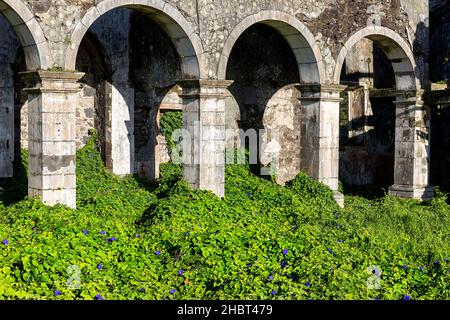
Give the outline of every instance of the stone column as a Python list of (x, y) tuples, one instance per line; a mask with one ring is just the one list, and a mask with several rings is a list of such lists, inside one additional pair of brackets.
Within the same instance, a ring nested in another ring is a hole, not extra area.
[(428, 199), (434, 197), (434, 189), (429, 186), (429, 169), (430, 165), (429, 120), (422, 98), (423, 90), (419, 91), (404, 91), (398, 94), (396, 104), (396, 121), (395, 144), (395, 156), (394, 185), (390, 187), (389, 194), (395, 196), (406, 198), (419, 199)]
[(232, 81), (218, 80), (184, 80), (179, 83), (182, 88), (181, 98), (183, 99), (183, 127), (184, 131), (183, 140), (183, 154), (184, 178), (196, 189), (210, 190), (220, 197), (224, 197), (225, 191), (225, 101), (228, 94), (227, 88), (231, 85)]
[(76, 82), (82, 77), (84, 73), (72, 72), (35, 71), (37, 72), (26, 72), (21, 74), (27, 84), (26, 91), (28, 95), (29, 119), (28, 117), (29, 145), (28, 192), (30, 198), (39, 198), (47, 205), (63, 204), (72, 208), (76, 208), (76, 177), (75, 173), (76, 151), (76, 116), (77, 96), (81, 86)]
[(106, 158), (107, 162), (106, 165), (115, 175), (123, 176), (134, 173), (134, 97), (134, 89), (129, 86), (127, 82), (113, 83), (112, 87), (111, 110), (106, 110), (107, 116), (106, 144), (111, 147), (106, 148), (111, 152)]
[(301, 169), (317, 180), (327, 185), (334, 191), (336, 200), (343, 207), (343, 195), (338, 192), (339, 182), (339, 135), (340, 93), (347, 87), (339, 85), (302, 84), (298, 86), (301, 93), (300, 97), (302, 108), (301, 123)]

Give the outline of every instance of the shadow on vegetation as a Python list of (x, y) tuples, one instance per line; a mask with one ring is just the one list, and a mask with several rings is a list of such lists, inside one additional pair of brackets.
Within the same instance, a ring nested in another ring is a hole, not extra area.
[(375, 200), (383, 198), (388, 194), (388, 190), (385, 189), (379, 186), (374, 185), (362, 186), (354, 186), (344, 185), (343, 190), (345, 195), (352, 196), (358, 196), (364, 198), (368, 200)]
[(26, 151), (22, 149), (21, 155), (21, 159), (16, 159), (14, 163), (14, 177), (6, 179), (0, 179), (1, 186), (4, 190), (0, 195), (0, 200), (3, 204), (7, 206), (15, 203), (25, 199), (27, 195), (28, 191), (28, 187), (27, 166), (28, 155)]

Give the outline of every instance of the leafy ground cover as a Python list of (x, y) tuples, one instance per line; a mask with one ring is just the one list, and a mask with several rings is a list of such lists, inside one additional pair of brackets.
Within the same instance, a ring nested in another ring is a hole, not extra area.
[(331, 190), (302, 173), (285, 188), (255, 176), (247, 166), (229, 165), (226, 170), (226, 198), (220, 199), (207, 191), (192, 191), (182, 179), (181, 167), (174, 165), (164, 165), (161, 170), (161, 178), (158, 184), (150, 184), (134, 177), (119, 179), (105, 170), (93, 139), (77, 153), (77, 211), (62, 206), (48, 207), (36, 200), (13, 200), (23, 188), (18, 180), (14, 194), (5, 193), (0, 206), (0, 299), (371, 299), (450, 299), (450, 211), (444, 194), (426, 203), (398, 199), (387, 196), (371, 200), (356, 196), (346, 196), (346, 209), (341, 209), (335, 204)]

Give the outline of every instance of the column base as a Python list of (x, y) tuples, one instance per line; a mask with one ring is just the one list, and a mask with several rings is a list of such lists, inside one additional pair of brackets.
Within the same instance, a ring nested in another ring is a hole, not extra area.
[(334, 197), (336, 201), (339, 206), (339, 207), (344, 208), (345, 206), (344, 195), (341, 193), (337, 191), (332, 192), (334, 193)]
[(394, 185), (389, 188), (389, 195), (407, 199), (428, 200), (434, 197), (435, 193), (434, 187), (428, 186), (416, 187), (408, 185)]
[(52, 206), (59, 204), (64, 205), (72, 209), (76, 209), (76, 189), (47, 190), (40, 190), (29, 188), (28, 190), (28, 194), (30, 198), (39, 198), (45, 205)]

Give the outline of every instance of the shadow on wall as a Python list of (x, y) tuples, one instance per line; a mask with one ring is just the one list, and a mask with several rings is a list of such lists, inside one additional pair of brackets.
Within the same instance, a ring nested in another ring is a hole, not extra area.
[(448, 0), (444, 7), (440, 6), (435, 8), (436, 9), (430, 12), (430, 55), (429, 59), (430, 65), (430, 81), (435, 82), (442, 80), (450, 79), (450, 4)]
[(340, 121), (341, 128), (340, 141), (340, 179), (345, 186), (375, 186), (386, 189), (394, 183), (395, 118), (395, 97), (373, 97), (370, 93), (382, 88), (388, 92), (396, 86), (394, 69), (387, 56), (378, 44), (368, 39), (362, 39), (352, 49), (347, 56), (342, 68), (340, 80), (343, 84), (351, 84), (343, 95), (344, 99), (341, 104)]
[(429, 49), (430, 41), (430, 30), (428, 26), (426, 26), (424, 22), (420, 22), (417, 26), (415, 32), (415, 39), (413, 43), (413, 53), (416, 60), (416, 68), (419, 70), (415, 70), (416, 74), (420, 74), (420, 83), (422, 88), (427, 88), (429, 83), (430, 75), (430, 69), (429, 65), (430, 55), (430, 47)]
[(291, 84), (299, 83), (299, 76), (296, 58), (286, 40), (272, 27), (261, 24), (255, 24), (246, 30), (239, 38), (232, 49), (228, 63), (226, 79), (234, 81), (229, 90), (239, 107), (240, 115), (236, 117), (237, 127), (245, 131), (253, 129), (257, 131), (264, 128), (263, 120), (265, 111), (270, 101), (281, 88)]
[(181, 108), (178, 96), (180, 92), (176, 85), (177, 80), (182, 78), (181, 60), (172, 41), (160, 25), (141, 13), (136, 12), (131, 15), (130, 44), (130, 82), (135, 91), (135, 111), (134, 115), (135, 137), (135, 161), (136, 165), (135, 172), (141, 177), (153, 180), (159, 178), (159, 165), (161, 161), (159, 142), (164, 143), (161, 138), (159, 121), (160, 117), (160, 111), (167, 110), (177, 110)]
[[(0, 14), (0, 52), (0, 162), (0, 200), (7, 204), (22, 200), (27, 194), (27, 180), (26, 169), (22, 161), (22, 155), (21, 150), (28, 148), (28, 134), (27, 127), (28, 117), (27, 94), (22, 90), (24, 86), (19, 73), (26, 70), (25, 53), (15, 32), (6, 19)], [(23, 160), (27, 161), (27, 157)]]

